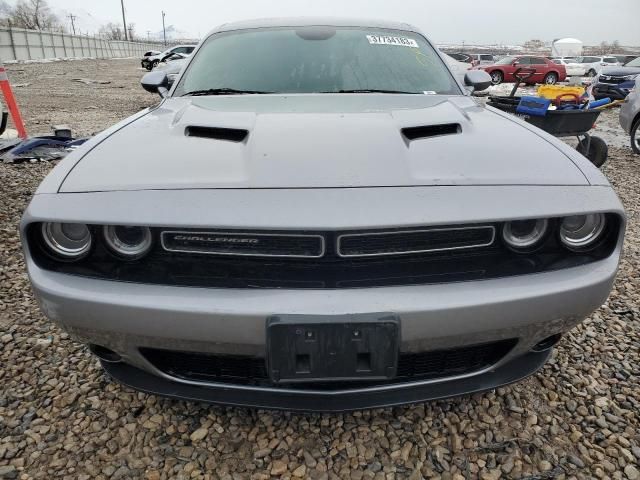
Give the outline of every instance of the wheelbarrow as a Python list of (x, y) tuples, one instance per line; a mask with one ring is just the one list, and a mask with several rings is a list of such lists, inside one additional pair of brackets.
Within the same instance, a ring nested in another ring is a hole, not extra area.
[[(602, 110), (559, 109), (557, 110), (548, 110), (544, 116), (524, 115), (517, 114), (527, 122), (557, 137), (575, 137), (579, 140), (576, 149), (597, 167), (601, 167), (606, 162), (608, 154), (608, 146), (602, 138), (589, 134)], [(515, 114), (522, 98), (511, 95), (512, 96), (490, 96), (487, 104), (508, 113)]]

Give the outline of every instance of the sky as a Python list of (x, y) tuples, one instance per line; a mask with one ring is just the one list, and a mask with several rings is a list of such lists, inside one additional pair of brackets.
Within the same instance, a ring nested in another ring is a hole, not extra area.
[[(640, 46), (640, 0), (539, 0), (531, 1), (509, 0), (373, 0), (237, 0), (230, 1), (200, 0), (124, 0), (127, 21), (135, 23), (137, 34), (142, 37), (162, 31), (162, 10), (166, 12), (166, 24), (187, 37), (199, 38), (217, 25), (236, 20), (283, 16), (343, 16), (372, 18), (408, 22), (418, 27), (436, 43), (494, 44), (519, 44), (534, 38), (549, 42), (556, 38), (571, 37), (578, 38), (588, 45), (596, 45), (603, 41), (611, 42), (617, 40), (623, 45)], [(51, 7), (62, 17), (70, 12), (79, 16), (77, 26), (84, 32), (96, 33), (100, 24), (122, 21), (120, 0), (48, 0)]]

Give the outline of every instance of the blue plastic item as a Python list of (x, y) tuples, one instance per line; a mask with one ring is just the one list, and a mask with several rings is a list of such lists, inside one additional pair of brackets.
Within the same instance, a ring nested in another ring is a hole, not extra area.
[(546, 116), (547, 111), (552, 102), (550, 99), (534, 96), (522, 96), (518, 105), (516, 109), (516, 113), (529, 115), (532, 116)]
[(603, 99), (594, 101), (589, 104), (588, 109), (593, 109), (608, 104), (612, 102), (611, 98), (607, 98), (609, 97)]

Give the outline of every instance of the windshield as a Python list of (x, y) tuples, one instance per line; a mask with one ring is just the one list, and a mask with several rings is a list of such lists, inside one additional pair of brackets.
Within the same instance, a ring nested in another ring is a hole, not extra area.
[(411, 32), (363, 28), (305, 27), (267, 28), (228, 32), (212, 35), (202, 44), (173, 94), (178, 96), (196, 92), (216, 91), (226, 93), (330, 93), (377, 90), (388, 93), (445, 94), (461, 94), (460, 89), (445, 64), (428, 42), (421, 35)]
[(497, 62), (496, 63), (496, 64), (501, 65), (509, 65), (513, 63), (515, 61), (516, 57), (513, 57), (509, 56), (503, 58)]
[(630, 67), (640, 67), (640, 57), (638, 57), (625, 64), (625, 66)]

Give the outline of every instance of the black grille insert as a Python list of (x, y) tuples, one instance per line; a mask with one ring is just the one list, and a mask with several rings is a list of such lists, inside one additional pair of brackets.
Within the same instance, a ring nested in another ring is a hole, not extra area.
[(474, 248), (489, 246), (495, 241), (495, 226), (479, 226), (477, 227), (451, 228), (422, 230), (400, 231), (373, 233), (362, 233), (342, 235), (338, 237), (338, 254), (343, 257), (356, 257), (433, 252)]
[(244, 356), (233, 356), (143, 348), (141, 352), (156, 368), (168, 375), (186, 380), (203, 382), (235, 384), (275, 388), (314, 389), (335, 390), (340, 389), (359, 388), (365, 386), (381, 385), (450, 377), (473, 373), (492, 366), (505, 356), (517, 342), (514, 338), (490, 343), (467, 346), (458, 348), (417, 353), (400, 353), (397, 375), (394, 379), (386, 381), (377, 381), (317, 383), (276, 384), (270, 383), (264, 358)]
[(217, 232), (165, 231), (160, 235), (163, 249), (172, 252), (248, 256), (282, 257), (305, 258), (321, 258), (324, 254), (324, 237), (319, 235), (279, 234)]

